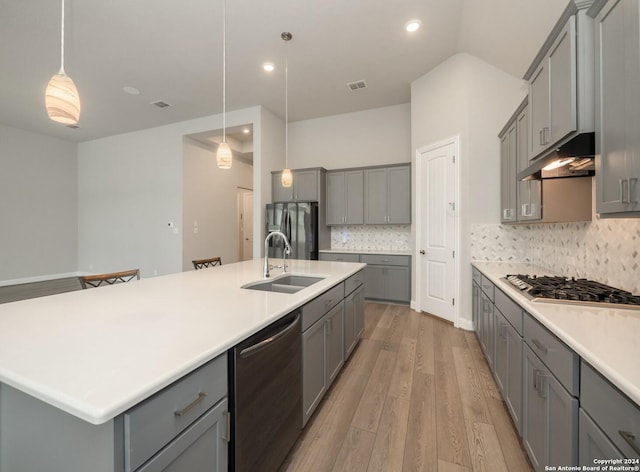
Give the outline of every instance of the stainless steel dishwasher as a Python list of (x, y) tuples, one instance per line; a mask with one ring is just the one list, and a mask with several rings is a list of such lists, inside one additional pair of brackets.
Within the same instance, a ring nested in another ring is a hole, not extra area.
[(238, 472), (253, 471), (277, 471), (300, 435), (302, 422), (302, 358), (301, 335), (301, 310), (296, 310), (232, 348), (229, 357), (229, 376), (231, 423), (231, 437), (229, 453), (229, 470)]

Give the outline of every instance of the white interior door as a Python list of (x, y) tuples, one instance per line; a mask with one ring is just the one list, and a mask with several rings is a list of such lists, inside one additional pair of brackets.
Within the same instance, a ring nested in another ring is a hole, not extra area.
[(242, 244), (242, 255), (241, 260), (249, 260), (253, 258), (253, 191), (244, 191), (242, 203), (243, 201), (242, 236), (243, 239)]
[(454, 252), (456, 245), (455, 212), (456, 208), (455, 155), (456, 145), (455, 141), (449, 141), (443, 145), (418, 151), (419, 166), (418, 184), (420, 201), (417, 202), (419, 215), (418, 242), (418, 254), (419, 310), (427, 312), (455, 323), (455, 271)]

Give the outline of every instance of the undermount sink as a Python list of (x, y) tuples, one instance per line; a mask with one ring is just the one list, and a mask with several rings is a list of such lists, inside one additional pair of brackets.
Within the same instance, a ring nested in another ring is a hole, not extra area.
[(295, 293), (324, 279), (324, 277), (300, 275), (288, 274), (271, 279), (254, 282), (244, 285), (240, 288), (273, 292), (286, 293)]

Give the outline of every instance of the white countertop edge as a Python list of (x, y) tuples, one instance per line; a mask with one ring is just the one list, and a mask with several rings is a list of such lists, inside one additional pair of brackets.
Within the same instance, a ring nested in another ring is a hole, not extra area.
[[(570, 333), (558, 326), (543, 313), (544, 306), (552, 305), (557, 307), (561, 304), (534, 303), (519, 293), (507, 282), (499, 278), (506, 276), (506, 272), (499, 277), (492, 274), (490, 268), (494, 270), (499, 267), (514, 267), (513, 263), (474, 261), (472, 264), (507, 295), (566, 344), (575, 352), (635, 403), (640, 405), (640, 385), (635, 384), (616, 366), (595, 355), (593, 349), (579, 341)], [(530, 264), (522, 263), (520, 267), (529, 269), (528, 274), (555, 274), (552, 270)], [(581, 306), (578, 308), (587, 312), (598, 313), (603, 308), (588, 306)], [(629, 309), (621, 309), (607, 308), (612, 312), (627, 312)], [(640, 317), (640, 311), (637, 316)], [(567, 310), (571, 309), (567, 306)]]
[[(325, 291), (337, 285), (364, 268), (367, 264), (348, 262), (335, 262), (321, 261), (323, 264), (340, 265), (341, 275), (328, 275), (320, 272), (309, 272), (291, 269), (288, 274), (297, 275), (321, 276), (331, 280), (319, 282), (293, 294), (268, 294), (274, 296), (292, 295), (292, 302), (277, 310), (240, 332), (236, 336), (214, 346), (210, 349), (203, 351), (199, 355), (185, 360), (169, 371), (157, 376), (150, 382), (113, 400), (98, 407), (95, 403), (88, 402), (76, 396), (68, 395), (6, 369), (0, 364), (0, 382), (27, 394), (91, 424), (100, 425), (107, 422), (176, 381), (225, 352), (232, 347), (285, 315), (309, 302)], [(273, 274), (273, 279), (282, 274), (278, 273)], [(290, 261), (293, 266), (295, 261)]]
[(368, 254), (391, 255), (404, 255), (411, 256), (414, 254), (409, 250), (404, 250), (382, 249), (322, 249), (318, 251), (321, 253), (344, 254)]

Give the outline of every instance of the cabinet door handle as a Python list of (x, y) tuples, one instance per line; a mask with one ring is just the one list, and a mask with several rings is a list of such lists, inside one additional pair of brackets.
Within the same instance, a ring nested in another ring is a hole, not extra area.
[(536, 347), (545, 354), (549, 353), (548, 352), (548, 348), (542, 344), (539, 340), (535, 339), (532, 339), (532, 342), (535, 346)]
[(635, 436), (633, 433), (625, 431), (620, 430), (618, 431), (620, 435), (629, 445), (634, 451), (635, 453), (640, 454), (640, 448), (636, 442), (635, 440)]
[(174, 415), (179, 417), (183, 416), (195, 407), (201, 402), (202, 402), (207, 395), (207, 393), (205, 392), (200, 392), (197, 398), (193, 400), (193, 401), (183, 408), (179, 410), (174, 411)]
[(537, 373), (538, 378), (537, 385), (537, 389), (538, 393), (541, 398), (546, 398), (546, 382), (545, 384), (546, 377), (546, 373), (543, 371), (538, 370)]
[(506, 340), (507, 338), (507, 324), (501, 322), (500, 327), (499, 333), (500, 337)]
[(549, 129), (548, 127), (544, 127), (542, 130), (543, 140), (543, 145), (547, 145), (549, 141), (548, 140)]
[(628, 195), (627, 195), (629, 203), (636, 204), (638, 203), (637, 200), (631, 200), (631, 185), (633, 182), (634, 186), (634, 190), (636, 188), (638, 179), (636, 178), (632, 178), (628, 179)]
[(619, 179), (619, 199), (621, 203), (627, 203), (629, 202), (625, 200), (624, 193), (624, 184), (626, 180), (627, 179)]
[(539, 143), (540, 145), (544, 145), (543, 138), (543, 130), (542, 128), (539, 132)]

